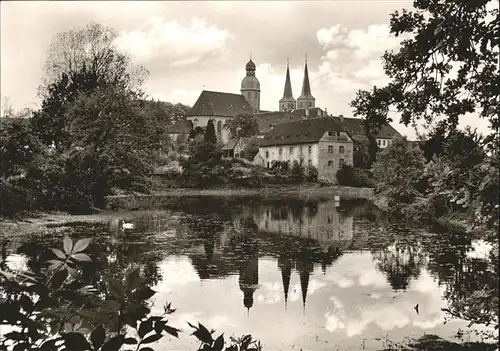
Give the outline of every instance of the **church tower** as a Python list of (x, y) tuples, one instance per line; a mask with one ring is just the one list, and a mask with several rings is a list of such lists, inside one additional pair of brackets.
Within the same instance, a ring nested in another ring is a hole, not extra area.
[(302, 92), (298, 99), (297, 100), (297, 109), (301, 109), (314, 108), (315, 106), (315, 98), (312, 96), (308, 74), (307, 60), (306, 59), (305, 65), (304, 78), (302, 88)]
[(246, 65), (246, 77), (242, 80), (241, 87), (241, 93), (249, 103), (252, 108), (254, 113), (258, 113), (260, 110), (260, 84), (258, 80), (255, 76), (256, 65), (250, 57), (249, 61)]
[(285, 84), (283, 97), (279, 102), (279, 111), (290, 111), (295, 109), (296, 107), (296, 101), (293, 97), (290, 78), (289, 67), (289, 63), (287, 63), (287, 67)]

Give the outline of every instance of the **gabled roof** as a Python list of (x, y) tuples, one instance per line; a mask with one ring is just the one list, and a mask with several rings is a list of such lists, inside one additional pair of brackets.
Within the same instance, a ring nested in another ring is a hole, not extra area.
[(236, 138), (233, 138), (229, 139), (227, 143), (221, 149), (226, 151), (229, 150), (233, 150), (236, 146), (241, 139), (241, 141), (244, 147), (254, 140), (258, 143), (258, 139), (254, 137), (240, 137)]
[[(339, 116), (335, 116), (336, 121), (340, 124), (345, 127), (346, 131), (353, 136), (359, 135), (366, 136), (362, 118), (349, 118), (343, 117), (343, 121)], [(400, 137), (400, 133), (396, 130), (389, 124), (385, 124), (379, 131), (375, 137), (378, 138), (391, 139), (398, 134)]]
[(309, 108), (309, 116), (306, 116), (306, 109), (301, 109), (289, 111), (271, 112), (267, 112), (255, 114), (254, 116), (259, 126), (259, 134), (265, 134), (272, 130), (272, 126), (273, 127), (279, 124), (288, 122), (301, 120), (305, 118), (309, 119), (312, 118), (318, 118), (326, 116), (326, 113), (319, 108)]
[(239, 140), (239, 138), (230, 138), (227, 143), (222, 147), (222, 150), (226, 151), (227, 150), (233, 150), (237, 144)]
[(344, 131), (344, 129), (336, 122), (334, 118), (328, 117), (322, 118), (308, 119), (279, 124), (261, 140), (259, 146), (290, 145), (308, 143), (315, 143), (319, 141), (327, 131)]
[(167, 128), (166, 133), (169, 134), (174, 134), (189, 133), (193, 128), (193, 126), (192, 121), (186, 120), (178, 120), (172, 125), (168, 127)]
[(187, 112), (186, 116), (215, 116), (234, 117), (239, 114), (246, 113), (252, 114), (253, 110), (249, 103), (242, 95), (229, 93), (209, 91), (203, 90), (193, 107)]

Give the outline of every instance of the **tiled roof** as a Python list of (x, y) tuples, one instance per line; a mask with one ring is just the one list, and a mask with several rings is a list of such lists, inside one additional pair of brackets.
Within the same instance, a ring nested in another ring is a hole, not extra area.
[(189, 133), (193, 128), (193, 126), (192, 121), (186, 120), (179, 120), (172, 125), (168, 127), (167, 128), (166, 133), (168, 134), (172, 134)]
[(328, 117), (323, 118), (308, 119), (279, 124), (260, 141), (260, 146), (288, 145), (318, 142), (323, 136), (326, 131), (343, 131), (344, 129), (336, 122), (334, 118)]
[(243, 96), (239, 94), (226, 93), (220, 92), (207, 91), (203, 90), (193, 107), (187, 112), (186, 116), (217, 116), (234, 117), (239, 114), (246, 113), (253, 114), (253, 109)]
[(254, 116), (259, 126), (259, 134), (265, 134), (272, 130), (272, 126), (273, 127), (279, 124), (288, 122), (301, 120), (305, 118), (317, 118), (322, 117), (326, 115), (320, 108), (309, 108), (309, 117), (306, 117), (306, 110), (302, 109), (290, 111), (272, 112), (267, 112), (256, 114)]
[(240, 137), (238, 138), (233, 138), (229, 139), (227, 143), (222, 148), (222, 150), (233, 150), (236, 146), (239, 140), (241, 140), (243, 147), (247, 146), (249, 143), (255, 140), (257, 143), (258, 145), (259, 140), (258, 138), (252, 137)]
[(233, 150), (237, 144), (239, 140), (239, 138), (230, 138), (227, 143), (222, 147), (222, 150)]
[[(333, 118), (340, 124), (343, 125), (348, 132), (352, 135), (365, 135), (365, 132), (363, 124), (363, 120), (359, 118), (351, 118), (343, 117), (343, 121), (341, 121), (341, 118), (337, 116)], [(391, 139), (395, 136), (401, 134), (395, 130), (389, 123), (381, 128), (375, 137), (378, 138)]]

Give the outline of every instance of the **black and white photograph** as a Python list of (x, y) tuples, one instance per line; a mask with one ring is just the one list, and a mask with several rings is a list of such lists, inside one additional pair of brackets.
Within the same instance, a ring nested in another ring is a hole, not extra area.
[(451, 351), (499, 351), (500, 24), (498, 0), (157, 1), (10, 1), (0, 2), (0, 351)]

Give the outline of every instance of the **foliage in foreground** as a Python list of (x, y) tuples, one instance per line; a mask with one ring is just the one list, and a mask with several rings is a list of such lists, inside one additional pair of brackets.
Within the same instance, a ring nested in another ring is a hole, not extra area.
[[(7, 350), (12, 347), (15, 351), (32, 350), (46, 351), (57, 350), (82, 350), (101, 351), (124, 350), (153, 351), (152, 344), (167, 335), (178, 337), (181, 330), (168, 324), (168, 316), (175, 312), (169, 303), (164, 308), (164, 313), (153, 317), (147, 301), (156, 293), (145, 284), (138, 269), (129, 270), (122, 281), (111, 278), (106, 282), (106, 292), (98, 292), (94, 286), (86, 285), (81, 268), (92, 260), (85, 252), (91, 240), (83, 239), (74, 242), (67, 235), (63, 241), (63, 250), (51, 248), (54, 258), (48, 261), (45, 268), (40, 271), (15, 272), (8, 270), (0, 270), (0, 304), (2, 328), (11, 330), (2, 336), (0, 350)], [(194, 330), (192, 334), (200, 341), (199, 350), (225, 350), (238, 351), (262, 350), (261, 344), (248, 335), (237, 339), (233, 337), (227, 346), (222, 333), (217, 337), (202, 324), (195, 325), (188, 323)]]

